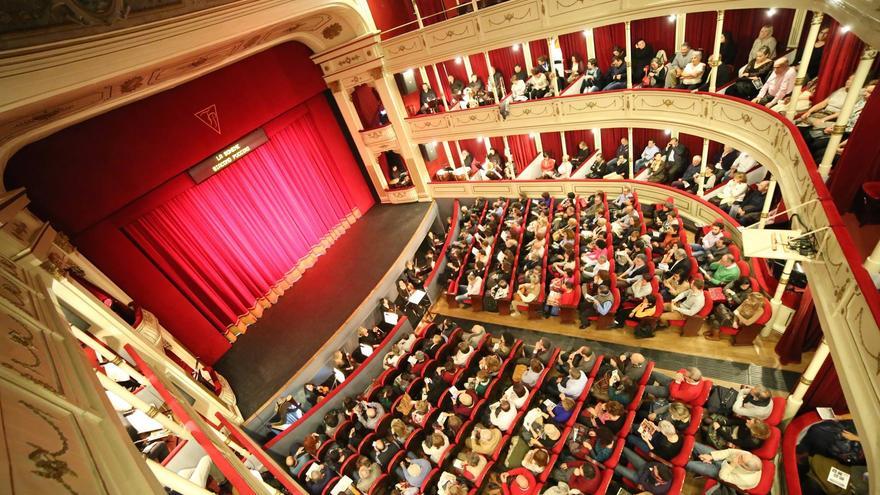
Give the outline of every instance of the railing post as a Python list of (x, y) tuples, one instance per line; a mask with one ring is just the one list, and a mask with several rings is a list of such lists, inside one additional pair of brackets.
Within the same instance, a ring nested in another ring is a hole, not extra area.
[(768, 218), (770, 208), (771, 208), (773, 196), (774, 196), (776, 185), (777, 185), (775, 180), (771, 179), (769, 181), (767, 193), (762, 209), (761, 216), (760, 214), (759, 228), (764, 229), (766, 225)]
[(634, 146), (633, 139), (633, 130), (630, 126), (628, 129), (628, 157), (629, 171), (628, 179), (634, 179), (633, 175), (634, 173), (634, 166), (633, 162), (634, 154), (633, 150)]
[(781, 320), (779, 312), (782, 307), (781, 299), (786, 289), (790, 276), (795, 264), (795, 259), (787, 259), (782, 274), (780, 278), (773, 297), (770, 302), (772, 310), (772, 316), (769, 323), (764, 326), (761, 332), (762, 337), (769, 335), (770, 331), (773, 330), (779, 333), (784, 333), (787, 324)]
[(704, 193), (703, 179), (702, 178), (706, 168), (708, 160), (708, 156), (709, 140), (704, 137), (701, 158), (700, 175), (701, 179), (698, 191), (698, 195), (702, 196)]
[(633, 87), (632, 72), (632, 60), (630, 52), (632, 48), (631, 26), (631, 22), (627, 20), (625, 23), (625, 38), (626, 46), (625, 51), (626, 79), (626, 86), (629, 90)]
[(790, 419), (794, 417), (802, 405), (804, 396), (824, 363), (828, 357), (830, 350), (824, 338), (823, 339), (812, 358), (806, 369), (801, 376), (795, 389), (787, 398), (786, 407), (783, 416), (784, 420)]
[(414, 0), (411, 2), (413, 7), (417, 22), (420, 29), (424, 28), (424, 24), (417, 4)]
[(819, 166), (819, 172), (825, 182), (828, 179), (833, 161), (857, 101), (861, 96), (861, 92), (863, 88), (877, 54), (876, 50), (870, 46), (865, 46), (860, 61), (854, 74), (852, 83), (834, 126), (822, 159)]
[(432, 64), (432, 67), (435, 78), (439, 87), (435, 89), (435, 92), (439, 91), (444, 107), (445, 111), (449, 112), (449, 106), (445, 91), (443, 88), (443, 83), (438, 70), (436, 64)]
[(806, 76), (809, 64), (823, 19), (823, 13), (814, 11), (809, 32), (806, 41), (801, 58), (795, 83), (790, 99), (789, 105), (785, 112), (785, 116), (792, 120), (796, 112), (797, 102), (799, 99)]
[(712, 57), (709, 60), (710, 69), (709, 86), (709, 92), (715, 92), (717, 88), (717, 77), (718, 67), (724, 63), (731, 63), (734, 61), (727, 61), (721, 60), (720, 51), (721, 37), (723, 33), (724, 10), (717, 10), (716, 26)]

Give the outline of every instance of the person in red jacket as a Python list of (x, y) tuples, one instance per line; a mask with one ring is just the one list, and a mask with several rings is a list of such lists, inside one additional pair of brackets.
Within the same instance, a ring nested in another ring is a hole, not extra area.
[(701, 371), (695, 367), (691, 367), (686, 369), (680, 369), (676, 374), (671, 377), (659, 372), (653, 372), (647, 386), (645, 388), (645, 393), (658, 397), (668, 397), (670, 402), (675, 401), (683, 402), (688, 404), (701, 406), (703, 404), (698, 403), (705, 386)]
[(501, 487), (504, 495), (535, 495), (537, 486), (537, 482), (532, 472), (523, 467), (521, 467), (500, 474), (500, 478), (503, 483)]

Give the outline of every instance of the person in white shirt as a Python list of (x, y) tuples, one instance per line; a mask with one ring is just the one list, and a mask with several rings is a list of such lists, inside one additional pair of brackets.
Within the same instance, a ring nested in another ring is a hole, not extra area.
[(729, 170), (724, 174), (724, 178), (731, 178), (735, 174), (739, 172), (743, 173), (747, 173), (757, 164), (757, 160), (749, 155), (747, 152), (741, 152), (734, 162), (732, 164)]
[(468, 280), (467, 285), (463, 285), (459, 287), (460, 294), (456, 296), (455, 300), (461, 303), (470, 298), (478, 296), (482, 288), (482, 277), (475, 271), (471, 271), (468, 275)]
[(449, 441), (445, 434), (441, 431), (435, 430), (432, 434), (425, 439), (422, 444), (423, 452), (435, 465), (438, 464), (443, 454), (449, 446)]
[(542, 373), (544, 370), (544, 366), (540, 360), (534, 358), (530, 360), (528, 369), (521, 375), (521, 383), (527, 386), (531, 387), (535, 386)]
[(790, 66), (790, 62), (787, 58), (783, 57), (778, 59), (774, 62), (772, 73), (762, 87), (757, 96), (751, 101), (768, 107), (772, 107), (785, 98), (791, 93), (794, 87), (796, 76), (796, 70)]
[(511, 89), (512, 97), (513, 101), (527, 101), (528, 99), (527, 94), (526, 96), (527, 86), (525, 80), (517, 78), (515, 75), (511, 79)]
[(455, 366), (462, 367), (466, 364), (468, 360), (475, 350), (471, 345), (466, 342), (462, 342), (458, 344), (458, 349), (456, 353), (452, 358), (453, 363)]
[(687, 316), (692, 316), (698, 313), (705, 305), (705, 296), (703, 291), (704, 283), (703, 279), (695, 279), (691, 281), (690, 288), (677, 296), (669, 303), (664, 304), (664, 313), (662, 313), (660, 318), (662, 322), (666, 323), (671, 320), (685, 320)]
[(511, 386), (504, 392), (503, 397), (509, 401), (512, 407), (518, 411), (526, 404), (529, 396), (529, 391), (523, 383), (518, 383)]
[(652, 161), (655, 154), (660, 153), (660, 149), (658, 148), (653, 140), (648, 140), (647, 146), (644, 149), (639, 159), (634, 162), (634, 174), (637, 174), (643, 169)]
[(569, 155), (566, 154), (562, 156), (562, 161), (558, 167), (556, 174), (556, 178), (561, 179), (567, 179), (571, 177), (572, 169), (573, 167)]
[(489, 417), (490, 423), (498, 428), (503, 432), (508, 432), (513, 425), (517, 412), (506, 398), (502, 398), (499, 402), (493, 403), (489, 408), (490, 413)]
[(651, 282), (651, 276), (646, 273), (626, 289), (627, 294), (630, 300), (641, 300), (653, 292), (653, 288)]
[(732, 412), (740, 416), (758, 419), (765, 420), (771, 415), (773, 408), (772, 394), (767, 388), (761, 385), (757, 385), (750, 388), (745, 386), (739, 390), (736, 400), (732, 408)]
[(689, 461), (685, 469), (699, 475), (715, 478), (735, 486), (741, 490), (748, 490), (755, 487), (760, 483), (762, 471), (762, 462), (760, 458), (744, 450), (736, 449), (715, 450), (706, 445), (695, 443), (693, 451), (700, 459)]
[(583, 392), (589, 378), (587, 374), (577, 368), (571, 368), (569, 372), (568, 377), (564, 382), (564, 384), (560, 381), (557, 387), (560, 393), (572, 398), (578, 398)]
[(706, 67), (705, 63), (701, 63), (702, 53), (696, 50), (692, 55), (690, 61), (684, 68), (680, 77), (680, 82), (677, 87), (680, 89), (697, 89), (702, 83), (702, 78)]
[(710, 200), (720, 206), (728, 208), (736, 203), (742, 202), (748, 189), (747, 179), (745, 173), (735, 173), (732, 180), (728, 181), (721, 189), (718, 195)]

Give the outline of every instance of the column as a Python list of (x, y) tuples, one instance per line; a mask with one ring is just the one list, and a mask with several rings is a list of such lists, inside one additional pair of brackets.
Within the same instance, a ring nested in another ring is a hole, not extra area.
[(686, 14), (677, 14), (675, 22), (675, 43), (674, 50), (669, 54), (673, 54), (678, 51), (680, 45), (686, 41), (685, 36), (686, 18)]
[(861, 91), (865, 83), (877, 54), (876, 50), (870, 46), (865, 46), (860, 62), (855, 72), (853, 82), (833, 128), (829, 142), (819, 166), (819, 173), (826, 182), (831, 169), (832, 161), (835, 156), (844, 132), (852, 114), (856, 103), (860, 96)]
[(559, 96), (560, 90), (558, 86), (558, 76), (553, 59), (553, 53), (554, 49), (553, 38), (547, 38), (548, 50), (548, 62), (550, 69), (550, 74), (547, 76), (550, 77), (550, 84), (553, 91), (556, 96)]
[(373, 83), (385, 108), (388, 117), (395, 132), (400, 152), (417, 192), (419, 200), (426, 201), (430, 199), (427, 184), (431, 181), (422, 155), (417, 149), (417, 145), (410, 139), (408, 126), (404, 123), (403, 118), (407, 115), (403, 105), (402, 99), (393, 95), (391, 91), (392, 85), (388, 79), (389, 75), (381, 67), (372, 69)]
[(734, 61), (720, 61), (720, 48), (724, 17), (724, 11), (722, 10), (717, 11), (715, 36), (713, 46), (712, 56), (710, 57), (708, 62), (711, 69), (709, 81), (709, 92), (716, 92), (716, 87), (718, 67), (723, 63), (731, 63)]
[(880, 242), (878, 242), (871, 254), (866, 259), (863, 266), (870, 275), (876, 287), (880, 281)]
[(808, 67), (814, 47), (823, 19), (823, 13), (814, 10), (809, 32), (805, 44), (798, 69), (795, 85), (792, 92), (789, 105), (785, 112), (785, 116), (790, 119), (794, 117), (798, 100), (804, 83)]
[[(632, 49), (631, 22), (629, 21), (625, 21), (625, 52), (626, 78), (626, 87), (630, 90), (633, 86), (631, 65), (632, 61), (630, 52)], [(631, 144), (631, 128), (630, 130), (630, 146)], [(632, 159), (630, 155), (630, 163)], [(630, 171), (630, 178), (632, 174)]]
[[(705, 171), (707, 164), (708, 160), (708, 156), (709, 140), (704, 138), (703, 143), (701, 158), (700, 174), (701, 178)], [(701, 196), (704, 194), (704, 188), (701, 181), (698, 191), (698, 195)]]
[(418, 3), (413, 0), (412, 0), (412, 4), (418, 25), (419, 29), (424, 28), (424, 24), (417, 4)]
[(601, 129), (592, 129), (593, 136), (595, 149), (600, 153), (602, 153)]
[(455, 157), (453, 156), (453, 152), (450, 146), (448, 141), (443, 141), (442, 143), (445, 152), (450, 166), (455, 167)]
[(629, 180), (634, 178), (634, 165), (633, 161), (634, 155), (633, 130), (630, 126), (628, 129), (628, 161), (629, 165), (628, 176)]
[(460, 57), (465, 67), (466, 72), (467, 74), (468, 80), (465, 84), (466, 87), (469, 82), (469, 80), (473, 72), (469, 59), (469, 56), (465, 55), (464, 55)]
[(793, 418), (802, 405), (804, 396), (824, 363), (828, 357), (830, 350), (824, 337), (808, 366), (800, 378), (794, 391), (788, 396), (785, 411), (783, 416), (783, 420), (787, 420)]
[[(563, 155), (567, 155), (568, 153), (565, 135), (564, 131), (560, 131), (561, 146), (562, 152)], [(561, 156), (560, 159), (561, 161)]]
[(594, 35), (592, 28), (591, 28), (584, 31), (584, 35), (586, 39), (586, 45), (587, 55), (588, 59), (592, 59), (596, 58)]
[(539, 154), (544, 152), (541, 138), (541, 134), (538, 132), (532, 132), (534, 133), (530, 133), (530, 138), (534, 140), (536, 148), (536, 150)]
[(435, 78), (439, 86), (438, 88), (433, 88), (435, 91), (441, 97), (444, 107), (445, 111), (449, 112), (449, 106), (446, 95), (445, 91), (443, 88), (443, 81), (441, 78), (438, 70), (436, 64), (432, 64), (432, 67)]
[(790, 276), (795, 264), (795, 260), (791, 259), (786, 261), (782, 274), (780, 278), (774, 295), (770, 302), (772, 310), (772, 316), (770, 322), (761, 330), (761, 337), (769, 335), (771, 329), (779, 333), (783, 333), (786, 326), (786, 322), (782, 321), (780, 317), (779, 312), (782, 306), (781, 299), (787, 286)]
[[(488, 52), (483, 52), (486, 64), (489, 71), (488, 78), (484, 83), (488, 85), (493, 78), (493, 75), (490, 70), (494, 70), (489, 57)], [(494, 80), (493, 82), (493, 94), (495, 98), (496, 103), (500, 104), (502, 98), (504, 94), (503, 88), (498, 88), (494, 86)], [(504, 84), (503, 76), (501, 79), (502, 84)]]
[(358, 116), (350, 101), (350, 97), (339, 82), (335, 81), (329, 83), (334, 98), (342, 114), (347, 127), (358, 150), (358, 152), (364, 164), (374, 188), (376, 191), (381, 202), (388, 203), (387, 187), (387, 183), (383, 173), (378, 163), (373, 155), (370, 151), (364, 144), (360, 135), (360, 130), (362, 130), (362, 125)]
[(526, 41), (519, 44), (522, 48), (525, 62), (525, 67), (528, 74), (530, 74), (533, 67), (532, 59), (530, 49), (529, 43), (530, 42)]
[(764, 229), (766, 225), (773, 198), (775, 191), (776, 185), (776, 181), (770, 178), (767, 193), (762, 209), (759, 222), (759, 228)]
[(806, 19), (806, 9), (796, 9), (791, 28), (787, 42), (788, 49), (797, 48), (800, 41), (800, 36), (802, 32), (804, 23)]

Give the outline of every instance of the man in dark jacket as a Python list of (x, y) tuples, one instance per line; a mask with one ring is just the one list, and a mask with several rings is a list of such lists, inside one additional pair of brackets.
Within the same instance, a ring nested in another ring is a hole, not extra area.
[(762, 181), (756, 185), (755, 189), (750, 189), (746, 194), (742, 202), (738, 205), (734, 205), (731, 209), (731, 216), (744, 225), (749, 225), (759, 220), (768, 191), (769, 187), (769, 181)]
[(666, 168), (668, 172), (668, 180), (674, 181), (680, 177), (685, 167), (685, 161), (687, 153), (687, 149), (681, 144), (677, 138), (671, 138), (664, 151), (663, 152), (663, 156), (666, 163)]

